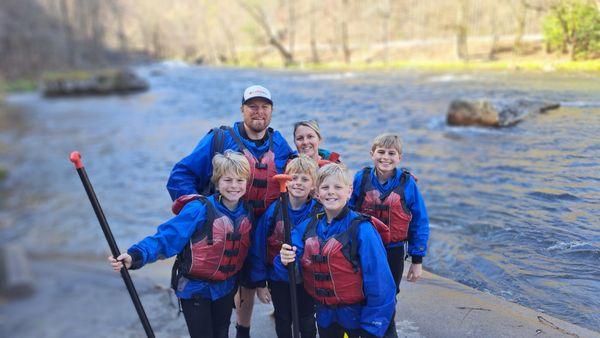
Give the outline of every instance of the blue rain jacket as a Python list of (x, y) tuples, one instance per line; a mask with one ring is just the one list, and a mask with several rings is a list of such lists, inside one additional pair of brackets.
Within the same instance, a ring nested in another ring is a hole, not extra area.
[[(167, 188), (172, 199), (174, 200), (183, 195), (200, 193), (208, 186), (212, 173), (212, 158), (214, 154), (211, 153), (214, 133), (211, 129), (208, 134), (203, 137), (191, 154), (176, 163), (172, 170), (167, 183)], [(289, 157), (295, 153), (290, 147), (281, 134), (277, 131), (273, 131), (269, 137), (273, 137), (273, 149), (275, 156), (275, 163), (278, 173), (282, 173), (284, 169)], [(244, 127), (242, 122), (236, 122), (233, 127), (235, 132), (247, 148), (258, 159), (269, 150), (269, 141), (268, 139), (259, 147), (252, 141), (241, 136), (239, 129)], [(242, 152), (227, 131), (224, 132), (223, 150), (231, 149)]]
[[(200, 230), (205, 226), (213, 226), (206, 224), (206, 206), (197, 199), (186, 204), (179, 214), (158, 227), (156, 234), (147, 237), (129, 248), (128, 252), (133, 258), (132, 268), (136, 269), (160, 259), (168, 258), (179, 254), (190, 243), (190, 239), (196, 230)], [(180, 277), (177, 290), (174, 290), (178, 298), (189, 299), (197, 294), (206, 299), (215, 300), (231, 293), (236, 285), (237, 274), (226, 280), (218, 282), (195, 279), (189, 279), (184, 276)], [(235, 210), (231, 211), (220, 202), (215, 201), (215, 195), (207, 197), (220, 212), (233, 219), (249, 214), (243, 203), (239, 203)]]
[[(365, 222), (360, 225), (357, 237), (359, 241), (358, 253), (360, 260), (363, 278), (363, 290), (365, 297), (365, 304), (359, 304), (331, 307), (318, 303), (316, 312), (318, 325), (322, 327), (328, 327), (334, 322), (349, 330), (363, 329), (379, 337), (383, 336), (392, 318), (395, 306), (395, 284), (388, 265), (386, 252), (380, 237), (374, 227), (369, 222)], [(317, 223), (317, 234), (321, 240), (326, 240), (339, 233), (346, 231), (350, 225), (352, 220), (357, 217), (357, 213), (346, 207), (329, 225), (325, 216)], [(304, 250), (303, 235), (310, 220), (305, 220), (294, 228), (292, 232), (292, 244), (297, 247), (296, 256), (296, 262), (299, 262)]]
[[(267, 243), (267, 236), (269, 229), (272, 225), (272, 220), (275, 215), (275, 210), (280, 201), (278, 200), (271, 204), (264, 214), (260, 218), (255, 233), (254, 242), (249, 255), (252, 269), (251, 272), (251, 282), (256, 283), (261, 283), (267, 280), (289, 282), (287, 268), (281, 262), (279, 255), (274, 258), (273, 265), (267, 265), (266, 259)], [(311, 199), (298, 210), (293, 210), (288, 203), (288, 214), (290, 218), (292, 229), (310, 216), (313, 209), (319, 203), (315, 200)], [(318, 212), (322, 211), (322, 207), (319, 206)], [(296, 281), (301, 283), (301, 278)]]
[[(410, 174), (405, 186), (405, 199), (408, 207), (412, 215), (411, 221), (409, 225), (407, 243), (408, 241), (408, 254), (414, 257), (425, 257), (427, 249), (427, 244), (429, 237), (429, 221), (424, 201), (413, 177)], [(394, 189), (400, 184), (401, 170), (396, 170), (395, 175), (382, 185), (378, 180), (374, 168), (371, 168), (371, 181), (374, 187), (378, 189), (381, 194), (385, 194), (389, 191)], [(358, 197), (363, 173), (361, 169), (355, 176), (353, 184), (353, 191), (349, 203), (350, 207), (353, 209)], [(403, 245), (403, 242), (388, 243), (388, 247), (393, 247)]]

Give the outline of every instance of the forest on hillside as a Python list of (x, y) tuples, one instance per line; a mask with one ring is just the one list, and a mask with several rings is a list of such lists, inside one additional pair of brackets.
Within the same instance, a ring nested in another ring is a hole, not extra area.
[[(528, 54), (562, 52), (575, 58), (577, 47), (570, 46), (583, 40), (573, 38), (557, 48), (545, 42), (543, 35), (544, 18), (565, 1), (584, 3), (597, 15), (599, 2), (583, 0), (382, 0), (370, 1), (348, 0), (273, 0), (255, 1), (233, 0), (212, 1), (206, 0), (3, 0), (0, 6), (0, 76), (6, 79), (33, 76), (47, 70), (75, 69), (111, 65), (143, 60), (172, 59), (215, 65), (223, 64), (260, 65), (274, 63), (282, 66), (306, 63), (337, 62), (387, 62), (400, 59), (430, 59), (449, 60), (494, 59), (498, 53), (508, 52), (517, 57)], [(600, 33), (600, 21), (591, 19), (596, 42)], [(597, 52), (584, 57), (598, 57)]]

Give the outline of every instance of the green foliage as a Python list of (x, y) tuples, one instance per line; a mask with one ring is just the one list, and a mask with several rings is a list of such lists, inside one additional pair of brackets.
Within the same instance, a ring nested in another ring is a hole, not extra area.
[(4, 82), (3, 80), (0, 80), (0, 93), (6, 92), (29, 91), (35, 91), (37, 88), (37, 83), (35, 80), (25, 79), (20, 79), (22, 80), (17, 80)]
[(581, 59), (588, 59), (600, 57), (600, 13), (595, 2), (591, 1), (577, 0), (561, 0), (557, 5), (553, 6), (550, 12), (543, 22), (543, 31), (549, 51), (558, 50), (564, 53), (569, 53), (572, 60)]
[(0, 167), (0, 181), (4, 180), (5, 179), (7, 175), (7, 170), (2, 167)]

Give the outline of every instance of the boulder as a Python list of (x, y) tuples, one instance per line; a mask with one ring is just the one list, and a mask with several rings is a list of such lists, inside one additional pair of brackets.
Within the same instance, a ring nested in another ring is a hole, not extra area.
[(106, 71), (81, 75), (73, 76), (66, 74), (55, 75), (49, 78), (43, 79), (40, 86), (44, 96), (49, 97), (70, 96), (93, 95), (124, 94), (148, 90), (149, 86), (148, 82), (136, 75), (133, 71), (126, 69), (120, 69), (116, 70)]
[(35, 291), (34, 285), (27, 257), (24, 249), (17, 245), (11, 244), (0, 247), (0, 295), (9, 298), (20, 298), (32, 295)]
[(451, 102), (447, 113), (447, 121), (448, 125), (463, 126), (505, 127), (514, 125), (531, 115), (542, 113), (560, 107), (559, 103), (528, 100), (521, 99), (521, 100), (506, 101), (496, 100), (478, 100), (474, 101), (460, 100), (455, 100)]

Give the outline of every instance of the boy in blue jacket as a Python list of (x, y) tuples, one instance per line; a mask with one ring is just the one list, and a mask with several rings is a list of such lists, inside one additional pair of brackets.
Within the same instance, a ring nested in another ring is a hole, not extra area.
[[(209, 183), (212, 171), (211, 160), (214, 154), (230, 149), (243, 153), (250, 164), (251, 176), (247, 183), (246, 195), (242, 198), (252, 207), (252, 212), (256, 220), (262, 215), (268, 206), (279, 197), (279, 186), (272, 176), (282, 172), (290, 156), (295, 154), (280, 133), (269, 127), (273, 111), (273, 101), (270, 91), (262, 86), (254, 85), (245, 89), (242, 98), (240, 110), (242, 114), (243, 120), (235, 123), (232, 127), (224, 126), (212, 129), (207, 135), (202, 138), (192, 153), (178, 162), (173, 168), (167, 184), (167, 188), (173, 200), (192, 194), (208, 194), (213, 190)], [(248, 268), (245, 267), (240, 280), (240, 290), (235, 299), (236, 305), (237, 337), (242, 338), (249, 337), (250, 327), (255, 291), (255, 287), (248, 282)]]
[[(268, 281), (268, 289), (264, 287), (257, 290), (257, 294), (262, 303), (268, 303), (273, 299), (276, 333), (279, 338), (292, 337), (292, 313), (288, 274), (288, 270), (282, 264), (279, 258), (279, 252), (284, 241), (284, 227), (281, 201), (277, 200), (267, 210), (259, 220), (255, 235), (255, 241), (249, 256), (252, 268), (251, 281), (263, 285)], [(293, 228), (316, 213), (321, 212), (322, 208), (318, 202), (311, 197), (314, 192), (317, 166), (316, 162), (305, 155), (301, 155), (290, 161), (286, 167), (286, 173), (293, 178), (287, 184), (287, 193), (289, 197), (288, 211), (290, 227)], [(307, 294), (303, 287), (301, 278), (296, 278), (299, 320), (299, 330), (302, 338), (316, 338), (315, 313), (315, 304), (311, 297)]]
[[(408, 243), (408, 253), (411, 257), (412, 262), (407, 275), (407, 281), (416, 282), (422, 274), (422, 260), (426, 253), (429, 231), (429, 223), (425, 204), (416, 184), (416, 179), (407, 171), (397, 168), (402, 158), (402, 143), (400, 137), (394, 134), (381, 134), (374, 139), (370, 153), (373, 161), (373, 167), (367, 167), (357, 173), (354, 178), (352, 195), (349, 204), (355, 210), (378, 218), (389, 226), (391, 241), (386, 248), (388, 262), (396, 285), (396, 293), (399, 293), (399, 285), (403, 274), (405, 251), (405, 243)], [(384, 337), (397, 337), (395, 323), (393, 319)]]
[(144, 239), (114, 259), (111, 255), (108, 259), (116, 272), (124, 266), (129, 269), (138, 269), (149, 263), (177, 255), (172, 285), (180, 302), (191, 338), (224, 338), (228, 335), (233, 299), (236, 291), (237, 279), (249, 249), (251, 240), (252, 221), (248, 210), (240, 200), (246, 191), (246, 183), (250, 174), (250, 168), (247, 160), (242, 154), (227, 150), (224, 155), (218, 154), (212, 159), (212, 180), (219, 192), (209, 197), (199, 196), (185, 205), (176, 216), (159, 226), (155, 234)]
[(328, 164), (319, 169), (317, 180), (317, 196), (324, 209), (324, 213), (314, 216), (295, 227), (292, 232), (292, 246), (283, 243), (280, 253), (280, 260), (285, 266), (299, 258), (305, 291), (317, 301), (316, 317), (320, 338), (342, 338), (346, 332), (349, 337), (381, 337), (389, 326), (395, 306), (394, 283), (385, 255), (385, 249), (378, 233), (369, 219), (349, 209), (347, 205), (352, 189), (351, 181), (348, 177), (345, 168), (339, 164)]

